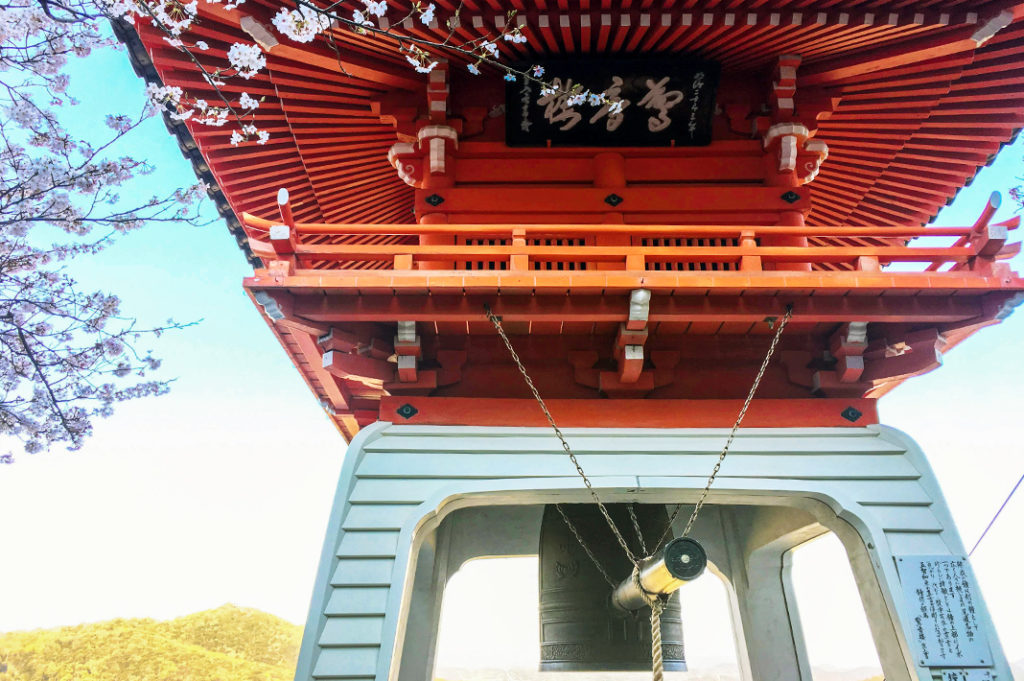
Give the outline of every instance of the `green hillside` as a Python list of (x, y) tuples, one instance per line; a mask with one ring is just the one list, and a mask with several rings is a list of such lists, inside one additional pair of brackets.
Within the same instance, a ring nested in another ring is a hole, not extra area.
[[(167, 621), (148, 619), (124, 619), (45, 630), (0, 634), (0, 681), (292, 681), (303, 628), (271, 615), (254, 609), (226, 606)], [(524, 681), (572, 681), (573, 673), (541, 673), (532, 668), (516, 670), (514, 674), (501, 669), (443, 670), (437, 681), (503, 681), (509, 678), (518, 678)], [(605, 681), (646, 681), (650, 674), (588, 674), (587, 678)], [(694, 674), (692, 681), (726, 680), (735, 678), (735, 670), (709, 671), (706, 675)], [(815, 679), (863, 679), (865, 675), (851, 671), (826, 673), (816, 669)], [(864, 681), (881, 681), (881, 675)]]
[(147, 619), (123, 619), (56, 629), (0, 634), (0, 671), (5, 661), (8, 669), (0, 674), (0, 681), (291, 681), (301, 639), (301, 627), (257, 610), (226, 605), (219, 608), (164, 622)]

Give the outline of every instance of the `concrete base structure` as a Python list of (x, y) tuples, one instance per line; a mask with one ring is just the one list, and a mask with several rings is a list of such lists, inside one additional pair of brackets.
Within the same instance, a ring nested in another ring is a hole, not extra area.
[[(296, 674), (296, 680), (431, 681), (444, 585), (463, 563), (476, 557), (536, 554), (543, 505), (556, 502), (583, 503), (591, 501), (550, 429), (536, 428), (395, 425), (381, 422), (363, 429), (349, 447), (331, 516)], [(742, 676), (749, 681), (810, 681), (811, 676), (792, 587), (790, 561), (793, 548), (830, 530), (845, 545), (887, 681), (921, 681), (945, 678), (942, 666), (926, 666), (896, 565), (899, 558), (961, 556), (966, 553), (930, 467), (916, 444), (902, 433), (881, 425), (862, 428), (753, 428), (740, 431), (692, 535), (704, 544), (714, 571), (727, 585)], [(728, 433), (720, 429), (568, 429), (564, 433), (604, 501), (655, 504), (695, 503)], [(1012, 679), (982, 598), (974, 592), (977, 623), (990, 648), (986, 664), (972, 667), (968, 679)], [(674, 529), (679, 534), (689, 512), (684, 508)]]

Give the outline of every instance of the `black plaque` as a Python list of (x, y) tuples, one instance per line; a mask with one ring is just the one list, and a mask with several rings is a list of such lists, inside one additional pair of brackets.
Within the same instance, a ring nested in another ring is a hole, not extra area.
[[(720, 70), (718, 64), (677, 55), (666, 55), (658, 57), (607, 59), (580, 59), (546, 62), (543, 79), (559, 88), (557, 92), (543, 94), (541, 85), (520, 79), (506, 84), (506, 141), (509, 146), (705, 146), (711, 143), (711, 125)], [(569, 103), (575, 85), (596, 94), (604, 94), (611, 102), (621, 101), (622, 107), (618, 114), (608, 104)]]

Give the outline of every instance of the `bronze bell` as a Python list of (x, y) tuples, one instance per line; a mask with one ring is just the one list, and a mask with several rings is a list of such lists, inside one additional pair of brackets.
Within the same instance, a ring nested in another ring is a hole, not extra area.
[[(612, 588), (595, 566), (554, 505), (547, 505), (544, 512), (540, 535), (539, 558), (541, 671), (649, 671), (651, 667), (650, 608), (644, 608), (632, 614), (623, 614), (610, 603)], [(633, 567), (595, 504), (563, 504), (562, 509), (611, 579), (616, 582), (630, 575)], [(686, 671), (679, 600), (674, 593), (661, 615), (664, 667), (665, 671)], [(651, 553), (668, 524), (668, 513), (663, 505), (634, 505), (640, 529)], [(626, 504), (607, 504), (608, 511), (636, 556), (644, 558)]]

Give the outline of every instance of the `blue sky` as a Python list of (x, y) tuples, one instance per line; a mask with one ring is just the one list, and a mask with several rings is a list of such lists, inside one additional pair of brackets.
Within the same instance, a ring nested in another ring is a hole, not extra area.
[[(16, 465), (0, 468), (0, 631), (136, 616), (171, 617), (232, 602), (264, 609), (298, 623), (304, 620), (331, 499), (345, 446), (241, 289), (241, 278), (251, 271), (222, 222), (202, 228), (160, 225), (126, 236), (106, 252), (74, 267), (85, 287), (114, 290), (123, 297), (125, 311), (147, 322), (203, 320), (198, 326), (164, 336), (152, 346), (164, 361), (163, 374), (177, 379), (169, 396), (123, 405), (115, 416), (98, 424), (95, 437), (80, 452), (22, 456)], [(881, 402), (882, 420), (911, 434), (930, 457), (967, 546), (971, 546), (1024, 468), (1020, 426), (1024, 372), (1021, 351), (1024, 311), (987, 330), (950, 352), (942, 369), (903, 385)], [(975, 570), (1010, 659), (1024, 658), (1024, 606), (1019, 577), (1019, 539), (1024, 522), (1024, 497), (1013, 500), (974, 557)], [(82, 101), (73, 123), (83, 131), (100, 124), (110, 105), (135, 112), (144, 90), (122, 53), (97, 53), (75, 68), (73, 87)], [(132, 151), (151, 160), (158, 170), (146, 180), (145, 195), (195, 181), (192, 172), (158, 118), (134, 139)], [(971, 224), (992, 189), (1005, 190), (1022, 174), (1023, 148), (1010, 147), (939, 217), (938, 224)], [(510, 573), (504, 624), (521, 623), (504, 647), (514, 656), (531, 655), (535, 611), (528, 607), (533, 567), (520, 561), (502, 567)], [(807, 626), (819, 660), (849, 666), (870, 655), (863, 632)], [(800, 604), (808, 621), (830, 621), (819, 603), (829, 603), (835, 592), (826, 580), (809, 579)], [(701, 635), (709, 658), (730, 655), (719, 639), (727, 619), (722, 611)], [(443, 634), (442, 662), (466, 663), (453, 640), (473, 633)], [(474, 603), (456, 594), (448, 610), (453, 621), (469, 622)], [(712, 610), (722, 597), (711, 582), (690, 597)], [(837, 565), (842, 556), (823, 543), (821, 565)], [(476, 577), (467, 575), (465, 592), (475, 591)], [(501, 624), (474, 626), (478, 633)]]

